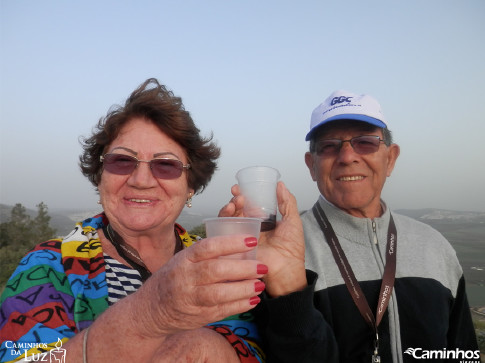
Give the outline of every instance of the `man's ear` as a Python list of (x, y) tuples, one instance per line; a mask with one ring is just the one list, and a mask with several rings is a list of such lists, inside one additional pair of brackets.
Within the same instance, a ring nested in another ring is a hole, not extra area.
[(316, 181), (315, 164), (315, 162), (313, 154), (309, 152), (306, 152), (305, 155), (305, 162), (309, 170), (312, 177), (313, 181)]
[(399, 145), (395, 144), (391, 144), (388, 148), (387, 172), (387, 177), (390, 177), (393, 170), (398, 157), (399, 157), (400, 153), (400, 149)]

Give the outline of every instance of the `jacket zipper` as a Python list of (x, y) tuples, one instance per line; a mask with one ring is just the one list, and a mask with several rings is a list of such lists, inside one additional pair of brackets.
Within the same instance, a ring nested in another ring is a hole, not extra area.
[(374, 244), (376, 245), (378, 244), (377, 233), (376, 227), (376, 223), (373, 219), (372, 222), (373, 236)]
[[(380, 266), (380, 269), (384, 270), (385, 267), (384, 260), (383, 256), (379, 247), (379, 243), (377, 233), (377, 224), (373, 219), (372, 222), (372, 232), (373, 230), (372, 237), (372, 241), (374, 245), (376, 253), (376, 258)], [(381, 274), (381, 279), (382, 277), (382, 272)]]

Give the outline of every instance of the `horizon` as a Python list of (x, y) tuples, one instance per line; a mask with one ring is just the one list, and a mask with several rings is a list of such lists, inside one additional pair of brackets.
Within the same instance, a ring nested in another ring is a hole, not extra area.
[[(48, 211), (48, 215), (52, 214), (57, 216), (62, 215), (70, 218), (68, 215), (94, 213), (102, 213), (102, 209), (98, 204), (98, 208), (93, 208), (89, 209), (83, 208), (72, 208), (66, 207), (52, 208), (47, 205)], [(421, 208), (403, 208), (393, 209), (394, 212), (402, 212), (407, 211), (411, 212), (426, 211), (465, 213), (481, 215), (485, 215), (485, 210), (461, 210), (426, 207)], [(217, 215), (204, 213), (195, 212), (184, 207), (180, 215), (185, 215), (203, 217), (211, 217)], [(36, 207), (28, 207), (20, 203), (24, 207), (25, 207), (28, 213), (34, 214), (38, 211)], [(0, 208), (13, 208), (16, 204), (10, 205), (11, 204), (0, 203)], [(301, 213), (309, 209), (299, 209), (300, 214)], [(5, 222), (0, 219), (0, 223)], [(278, 211), (278, 217), (281, 217)]]

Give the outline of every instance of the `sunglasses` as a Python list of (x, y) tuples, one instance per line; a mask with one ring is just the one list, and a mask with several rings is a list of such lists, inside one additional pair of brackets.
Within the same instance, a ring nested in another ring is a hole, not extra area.
[(348, 140), (332, 139), (323, 139), (316, 142), (315, 149), (316, 154), (320, 156), (333, 156), (337, 155), (340, 151), (344, 142), (349, 142), (355, 152), (361, 155), (364, 155), (374, 153), (378, 151), (381, 142), (385, 142), (379, 136), (371, 135), (365, 135), (352, 138)]
[(140, 160), (133, 156), (123, 154), (109, 153), (99, 157), (104, 166), (104, 170), (117, 175), (128, 175), (133, 172), (140, 162), (145, 162), (149, 164), (153, 176), (159, 179), (175, 179), (180, 177), (184, 169), (190, 169), (190, 164), (185, 165), (179, 160), (167, 158), (155, 158), (151, 160)]

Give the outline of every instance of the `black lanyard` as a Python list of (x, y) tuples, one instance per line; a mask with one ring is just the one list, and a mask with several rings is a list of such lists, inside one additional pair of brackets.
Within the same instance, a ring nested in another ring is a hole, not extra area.
[(117, 232), (112, 229), (110, 224), (106, 225), (108, 226), (103, 227), (103, 231), (106, 238), (110, 241), (117, 251), (119, 255), (133, 267), (133, 269), (137, 270), (140, 274), (143, 283), (151, 276), (151, 272), (147, 268), (140, 257), (137, 251), (132, 247), (126, 243), (123, 239)]
[[(143, 283), (152, 275), (140, 257), (137, 251), (123, 240), (123, 238), (108, 224), (107, 226), (103, 227), (103, 231), (106, 238), (110, 241), (117, 251), (119, 255), (125, 259), (133, 268), (139, 272)], [(176, 229), (174, 229), (175, 238), (176, 242), (174, 251), (174, 255), (183, 249), (183, 243), (179, 234), (178, 234)]]
[(331, 250), (335, 261), (340, 271), (341, 275), (354, 302), (366, 322), (376, 334), (374, 354), (372, 358), (372, 362), (380, 362), (380, 358), (378, 354), (379, 342), (378, 331), (377, 329), (388, 306), (394, 284), (396, 267), (397, 239), (397, 233), (395, 224), (392, 215), (390, 217), (386, 250), (386, 264), (384, 270), (378, 302), (376, 315), (374, 315), (349, 263), (334, 231), (318, 201), (313, 208), (313, 212), (316, 219), (319, 224), (324, 235)]

